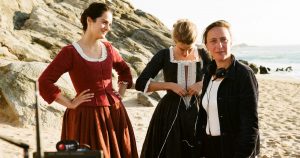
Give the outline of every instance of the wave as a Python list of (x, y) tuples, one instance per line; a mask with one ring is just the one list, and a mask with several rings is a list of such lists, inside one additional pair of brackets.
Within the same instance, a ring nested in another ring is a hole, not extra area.
[[(280, 75), (285, 75), (299, 77), (300, 80), (300, 45), (295, 45), (293, 46), (253, 46), (233, 47), (232, 51), (238, 60), (239, 59), (245, 60), (251, 63), (264, 66), (271, 68), (271, 73), (277, 74)], [(288, 67), (291, 66), (293, 70), (292, 72), (276, 72), (277, 67), (278, 68), (284, 68)]]

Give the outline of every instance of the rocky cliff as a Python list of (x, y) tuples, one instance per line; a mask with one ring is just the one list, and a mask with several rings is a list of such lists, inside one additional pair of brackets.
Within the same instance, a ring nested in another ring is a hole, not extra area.
[[(83, 9), (96, 0), (4, 0), (0, 2), (0, 123), (6, 123), (18, 126), (23, 126), (34, 125), (35, 88), (34, 84), (38, 77), (48, 64), (56, 55), (62, 47), (75, 41), (81, 37), (82, 33), (80, 18)], [(114, 9), (112, 30), (107, 36), (108, 40), (118, 49), (120, 53), (130, 66), (134, 77), (138, 75), (155, 52), (163, 48), (170, 46), (172, 42), (170, 32), (166, 26), (155, 17), (134, 7), (129, 0), (99, 0), (110, 5)], [(40, 98), (41, 116), (41, 122), (43, 126), (54, 127), (61, 118), (64, 108), (54, 103), (50, 106)], [(69, 96), (75, 95), (71, 84), (68, 75), (64, 75), (57, 83)]]

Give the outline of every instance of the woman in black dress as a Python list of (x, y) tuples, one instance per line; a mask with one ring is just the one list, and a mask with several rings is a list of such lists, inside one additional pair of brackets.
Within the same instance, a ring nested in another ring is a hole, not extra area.
[[(197, 37), (197, 29), (195, 24), (188, 20), (184, 19), (176, 22), (173, 29), (173, 38), (175, 45), (169, 48), (161, 50), (155, 54), (136, 81), (136, 89), (145, 92), (150, 92), (162, 90), (166, 90), (168, 92), (159, 102), (152, 117), (142, 149), (141, 156), (149, 158), (156, 157), (168, 157), (172, 158), (183, 157), (191, 157), (195, 139), (195, 126), (197, 118), (198, 106), (198, 100), (196, 99), (200, 92), (202, 87), (202, 79), (204, 71), (209, 60), (206, 52), (202, 49), (198, 49), (195, 45)], [(160, 70), (163, 70), (164, 82), (155, 81), (154, 79)]]

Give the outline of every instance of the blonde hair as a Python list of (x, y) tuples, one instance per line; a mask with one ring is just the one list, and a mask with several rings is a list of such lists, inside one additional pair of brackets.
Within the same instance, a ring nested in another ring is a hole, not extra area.
[(172, 37), (175, 43), (178, 42), (180, 42), (189, 45), (195, 43), (197, 39), (198, 33), (197, 27), (194, 23), (187, 19), (179, 19), (173, 26), (173, 30)]

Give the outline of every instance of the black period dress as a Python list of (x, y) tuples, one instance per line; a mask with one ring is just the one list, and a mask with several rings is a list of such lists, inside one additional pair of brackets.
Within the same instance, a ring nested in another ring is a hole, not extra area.
[[(168, 90), (166, 95), (160, 100), (153, 114), (142, 149), (141, 156), (143, 158), (163, 157), (170, 158), (191, 157), (191, 149), (194, 145), (195, 137), (195, 126), (197, 118), (199, 98), (197, 101), (196, 96), (188, 97), (181, 97), (172, 91)], [(174, 60), (173, 47), (168, 48), (170, 49), (164, 49), (155, 54), (136, 81), (136, 89), (140, 91), (147, 92), (149, 83), (156, 77), (160, 70), (163, 70), (164, 82), (173, 82), (178, 84), (185, 88), (197, 82), (202, 80), (204, 72), (209, 61), (207, 53), (204, 49), (195, 49), (194, 53), (196, 60), (192, 61), (180, 61)]]

